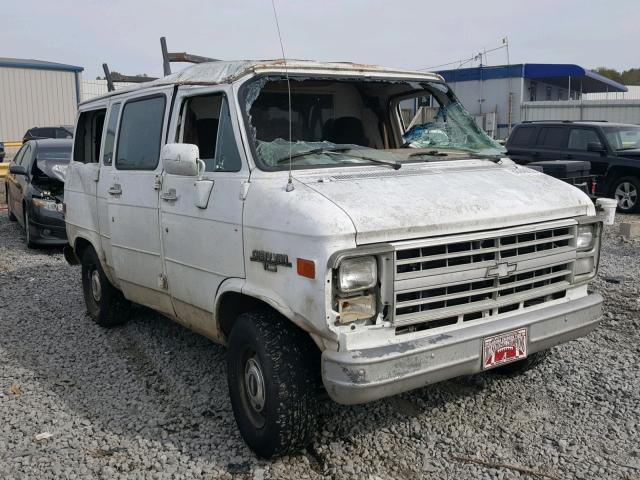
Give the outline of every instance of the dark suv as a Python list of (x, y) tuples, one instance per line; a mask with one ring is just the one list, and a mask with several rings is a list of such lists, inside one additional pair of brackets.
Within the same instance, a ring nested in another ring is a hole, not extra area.
[(73, 138), (73, 126), (63, 125), (58, 126), (46, 127), (33, 127), (28, 130), (23, 137), (23, 143), (32, 140), (51, 138), (60, 139), (69, 139)]
[(560, 160), (581, 160), (590, 162), (590, 172), (596, 179), (594, 194), (618, 199), (618, 210), (627, 213), (640, 211), (640, 126), (635, 125), (590, 121), (540, 121), (538, 122), (524, 122), (515, 126), (506, 143), (507, 155), (517, 163), (526, 164), (537, 161)]

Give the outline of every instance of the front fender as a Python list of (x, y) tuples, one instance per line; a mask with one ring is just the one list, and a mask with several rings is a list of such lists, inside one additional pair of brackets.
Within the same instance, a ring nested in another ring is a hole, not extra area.
[(224, 281), (219, 288), (216, 297), (214, 309), (217, 329), (221, 332), (220, 317), (220, 312), (221, 302), (225, 294), (230, 293), (238, 293), (255, 299), (268, 305), (303, 330), (310, 334), (314, 341), (322, 349), (326, 348), (324, 340), (337, 341), (337, 336), (334, 338), (327, 338), (327, 334), (332, 335), (334, 333), (328, 330), (319, 331), (313, 322), (300, 313), (293, 310), (281, 295), (274, 291), (260, 286), (244, 279), (236, 278), (232, 278)]

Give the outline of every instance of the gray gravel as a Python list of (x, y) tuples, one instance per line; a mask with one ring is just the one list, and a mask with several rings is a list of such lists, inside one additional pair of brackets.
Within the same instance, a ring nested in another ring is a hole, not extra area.
[[(560, 479), (640, 479), (640, 380), (637, 369), (640, 352), (640, 243), (623, 242), (613, 226), (607, 234), (599, 279), (592, 286), (606, 297), (606, 317), (600, 328), (588, 337), (554, 349), (552, 357), (538, 369), (515, 379), (481, 375), (451, 381), (365, 406), (343, 407), (324, 401), (322, 426), (309, 451), (270, 462), (257, 459), (245, 446), (235, 426), (227, 393), (224, 349), (146, 309), (138, 309), (125, 327), (107, 331), (95, 326), (85, 315), (78, 268), (66, 265), (59, 250), (26, 250), (21, 229), (6, 219), (6, 211), (0, 209), (0, 478), (245, 478), (484, 479), (542, 478), (524, 472), (528, 469)], [(49, 439), (36, 440), (37, 434), (50, 433)]]

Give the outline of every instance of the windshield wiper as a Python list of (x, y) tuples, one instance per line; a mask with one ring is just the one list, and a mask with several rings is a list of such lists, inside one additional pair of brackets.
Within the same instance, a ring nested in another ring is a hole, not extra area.
[[(282, 158), (277, 161), (279, 165), (291, 159), (308, 155), (319, 154), (338, 154), (354, 150), (353, 148), (345, 147), (322, 147), (313, 149), (291, 155), (291, 157), (287, 156)], [(354, 157), (372, 162), (391, 166), (396, 170), (400, 169), (402, 165), (396, 161), (389, 161), (361, 155), (354, 155)]]
[(426, 152), (416, 152), (412, 153), (407, 157), (411, 157), (430, 156), (434, 156), (439, 157), (448, 156), (448, 154), (443, 152), (441, 152), (438, 150), (430, 150)]
[[(376, 163), (381, 164), (392, 166), (395, 170), (399, 170), (401, 168), (402, 164), (396, 161), (393, 161), (389, 160), (389, 161), (362, 155), (354, 155), (355, 158), (357, 158), (369, 161)], [(350, 148), (348, 149), (345, 150), (355, 150)], [(326, 152), (329, 153), (335, 153), (333, 152)]]
[(278, 160), (277, 163), (279, 164), (287, 162), (291, 159), (297, 158), (309, 155), (313, 155), (326, 153), (339, 152), (345, 152), (351, 149), (347, 147), (321, 147), (295, 153), (290, 156), (288, 155)]

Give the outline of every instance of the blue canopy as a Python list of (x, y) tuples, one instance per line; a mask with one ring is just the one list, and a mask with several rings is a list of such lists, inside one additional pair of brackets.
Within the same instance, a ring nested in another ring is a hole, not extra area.
[(519, 64), (515, 65), (485, 66), (440, 71), (436, 72), (444, 77), (447, 82), (459, 82), (485, 80), (504, 78), (526, 78), (561, 87), (567, 87), (571, 77), (571, 87), (584, 93), (611, 92), (627, 92), (627, 87), (597, 73), (573, 64)]

